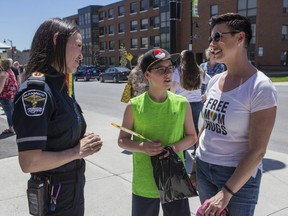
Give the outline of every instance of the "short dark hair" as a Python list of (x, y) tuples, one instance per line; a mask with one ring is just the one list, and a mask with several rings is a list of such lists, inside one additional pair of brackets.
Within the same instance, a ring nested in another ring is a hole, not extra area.
[[(61, 73), (63, 71), (66, 69), (66, 45), (69, 37), (76, 33), (80, 33), (78, 26), (73, 23), (69, 21), (58, 18), (52, 18), (43, 22), (38, 29), (35, 34), (33, 38), (30, 53), (30, 57), (27, 66), (27, 70), (23, 79), (27, 79), (32, 73), (37, 71), (49, 75), (47, 70), (51, 65), (52, 63), (56, 65)], [(56, 33), (58, 33), (56, 44), (54, 46), (53, 38)]]
[(246, 17), (236, 13), (225, 13), (227, 14), (218, 15), (211, 17), (209, 21), (209, 24), (211, 28), (211, 30), (213, 29), (215, 25), (225, 23), (231, 31), (240, 31), (245, 33), (245, 43), (246, 47), (248, 47), (250, 43), (252, 36), (252, 31), (251, 24), (250, 20)]

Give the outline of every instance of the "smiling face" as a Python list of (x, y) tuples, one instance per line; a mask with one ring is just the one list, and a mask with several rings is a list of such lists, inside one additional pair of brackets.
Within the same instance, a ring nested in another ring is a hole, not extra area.
[(211, 32), (210, 40), (210, 44), (209, 46), (211, 49), (211, 53), (217, 63), (225, 63), (225, 62), (229, 57), (234, 56), (235, 52), (237, 51), (238, 43), (238, 34), (240, 34), (240, 32), (229, 29), (225, 23), (221, 23), (223, 24), (218, 24), (214, 26)]
[(82, 38), (80, 33), (75, 33), (68, 38), (68, 41), (66, 47), (66, 63), (67, 67), (66, 69), (66, 73), (72, 73), (76, 72), (78, 65), (79, 67), (80, 62), (83, 58), (82, 51), (81, 52), (82, 46)]

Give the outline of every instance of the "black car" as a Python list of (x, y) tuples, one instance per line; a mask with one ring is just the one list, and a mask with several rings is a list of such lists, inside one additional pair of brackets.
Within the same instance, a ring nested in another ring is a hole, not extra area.
[(99, 79), (102, 82), (108, 81), (112, 81), (116, 83), (120, 81), (127, 81), (130, 73), (130, 69), (129, 69), (125, 67), (109, 67), (103, 72), (105, 73), (100, 74)]
[(79, 66), (77, 70), (74, 75), (74, 78), (76, 82), (79, 79), (84, 79), (84, 81), (89, 81), (91, 79), (95, 79), (99, 80), (100, 70), (95, 66)]

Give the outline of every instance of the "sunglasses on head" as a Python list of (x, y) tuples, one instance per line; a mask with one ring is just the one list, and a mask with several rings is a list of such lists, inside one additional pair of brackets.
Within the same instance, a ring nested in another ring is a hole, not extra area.
[(210, 36), (208, 39), (209, 45), (212, 41), (217, 42), (221, 41), (222, 35), (225, 34), (230, 34), (239, 33), (239, 31), (231, 31), (229, 32), (221, 32), (223, 33), (219, 32), (217, 32), (213, 35), (215, 36)]

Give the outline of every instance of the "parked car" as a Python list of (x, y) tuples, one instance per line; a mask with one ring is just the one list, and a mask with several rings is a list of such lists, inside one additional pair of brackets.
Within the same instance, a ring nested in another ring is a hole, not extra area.
[(125, 67), (109, 67), (103, 72), (105, 73), (101, 73), (99, 77), (100, 82), (111, 81), (115, 82), (116, 83), (120, 81), (127, 81), (130, 73), (130, 69), (129, 69)]
[(99, 80), (100, 70), (95, 66), (79, 66), (77, 70), (74, 75), (75, 82), (76, 81), (78, 81), (78, 79), (84, 79), (84, 81), (89, 81), (91, 79), (95, 79)]

